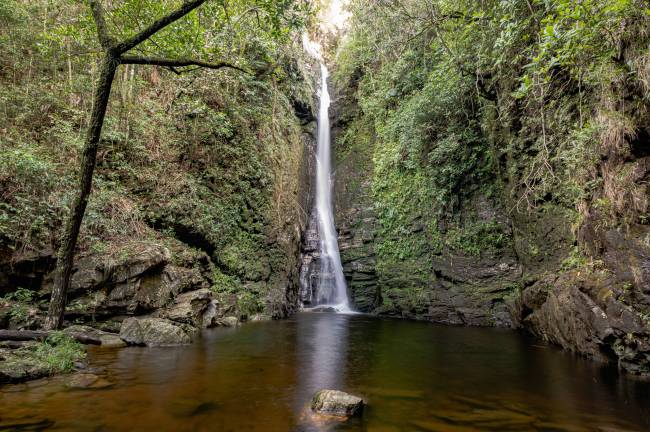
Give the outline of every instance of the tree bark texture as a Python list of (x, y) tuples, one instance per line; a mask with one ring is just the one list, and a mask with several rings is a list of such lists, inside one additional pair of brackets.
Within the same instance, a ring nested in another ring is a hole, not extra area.
[(73, 265), (73, 259), (83, 218), (87, 205), (92, 186), (92, 180), (96, 162), (96, 157), (110, 93), (116, 69), (120, 59), (107, 50), (101, 64), (99, 77), (94, 96), (94, 107), (91, 115), (91, 119), (83, 150), (81, 169), (79, 175), (79, 188), (62, 239), (59, 251), (54, 282), (46, 325), (46, 329), (57, 329), (62, 326), (66, 301), (66, 294), (69, 288)]

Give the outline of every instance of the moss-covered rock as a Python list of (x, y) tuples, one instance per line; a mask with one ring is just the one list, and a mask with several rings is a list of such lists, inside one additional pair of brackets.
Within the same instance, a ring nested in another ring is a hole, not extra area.
[(86, 355), (84, 347), (70, 337), (62, 333), (54, 333), (42, 342), (26, 342), (21, 347), (13, 349), (0, 347), (0, 384), (21, 382), (41, 378), (55, 374), (71, 372), (76, 364), (84, 360)]
[(318, 414), (341, 417), (351, 417), (361, 415), (363, 411), (364, 403), (362, 398), (337, 390), (321, 390), (314, 395), (311, 404), (311, 410)]

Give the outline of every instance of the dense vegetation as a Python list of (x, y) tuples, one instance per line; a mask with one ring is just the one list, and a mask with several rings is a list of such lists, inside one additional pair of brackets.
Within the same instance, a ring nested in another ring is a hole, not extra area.
[[(214, 290), (239, 295), (251, 313), (283, 307), (286, 257), (295, 255), (295, 225), (305, 218), (297, 197), (304, 147), (300, 120), (293, 114), (295, 101), (311, 102), (312, 86), (305, 78), (306, 67), (297, 31), (308, 16), (302, 3), (243, 2), (211, 2), (138, 46), (138, 54), (196, 58), (208, 62), (226, 62), (237, 67), (217, 70), (123, 65), (117, 71), (100, 144), (92, 194), (82, 227), (77, 256), (98, 256), (117, 265), (150, 243), (170, 248), (174, 265), (199, 268)], [(101, 50), (88, 4), (72, 1), (9, 1), (0, 4), (0, 195), (0, 244), (4, 273), (0, 291), (7, 293), (19, 288), (46, 291), (33, 295), (34, 300), (47, 294), (47, 273), (52, 269), (65, 221), (78, 189), (76, 177), (84, 138), (88, 125)], [(127, 1), (107, 7), (107, 25), (113, 37), (126, 38), (182, 2)], [(36, 279), (11, 273), (13, 265), (32, 250), (46, 257)]]
[[(522, 291), (560, 270), (572, 275), (566, 286), (579, 287), (605, 309), (603, 296), (612, 296), (640, 318), (647, 316), (647, 274), (641, 257), (648, 253), (648, 181), (650, 74), (649, 26), (650, 11), (644, 2), (632, 0), (530, 0), (525, 1), (353, 0), (350, 32), (337, 49), (336, 85), (343, 96), (339, 119), (342, 131), (337, 141), (340, 170), (364, 172), (348, 193), (366, 197), (364, 206), (373, 210), (376, 226), (375, 239), (366, 255), (376, 254), (377, 289), (372, 300), (360, 299), (382, 311), (451, 322), (503, 324), (503, 303), (518, 318)], [(374, 226), (349, 213), (339, 215), (341, 224), (372, 231)], [(630, 259), (614, 254), (625, 248), (638, 248)], [(545, 281), (544, 296), (562, 283)], [(435, 308), (442, 303), (449, 307), (442, 317)], [(476, 304), (492, 304), (476, 316)], [(345, 251), (351, 261), (362, 251)], [(579, 345), (574, 341), (558, 340), (565, 345)], [(449, 318), (448, 309), (461, 316)], [(583, 277), (599, 279), (587, 283)]]

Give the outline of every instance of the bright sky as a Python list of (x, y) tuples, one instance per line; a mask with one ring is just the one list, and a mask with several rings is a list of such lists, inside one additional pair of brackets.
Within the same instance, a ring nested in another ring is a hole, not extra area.
[[(339, 34), (344, 29), (347, 19), (352, 15), (343, 9), (348, 0), (323, 0), (322, 7), (318, 15), (321, 31), (329, 33)], [(322, 60), (321, 45), (316, 41), (312, 41), (307, 33), (303, 33), (303, 46), (310, 55)]]
[(328, 7), (324, 8), (321, 14), (320, 18), (323, 23), (332, 30), (341, 30), (344, 26), (346, 21), (349, 17), (350, 13), (344, 10), (343, 8), (347, 1), (348, 0), (330, 0)]

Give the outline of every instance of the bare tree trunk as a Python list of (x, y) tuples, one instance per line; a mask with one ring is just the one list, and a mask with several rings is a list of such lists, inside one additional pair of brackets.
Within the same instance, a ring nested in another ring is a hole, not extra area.
[(112, 85), (116, 69), (119, 64), (119, 59), (111, 51), (107, 51), (101, 63), (99, 78), (93, 100), (93, 109), (90, 121), (90, 125), (83, 150), (82, 163), (79, 180), (79, 190), (65, 228), (58, 256), (55, 278), (48, 315), (45, 325), (46, 329), (56, 329), (62, 327), (66, 300), (66, 294), (69, 288), (73, 265), (73, 260), (81, 225), (91, 191), (93, 174), (96, 164), (96, 157), (102, 128)]

